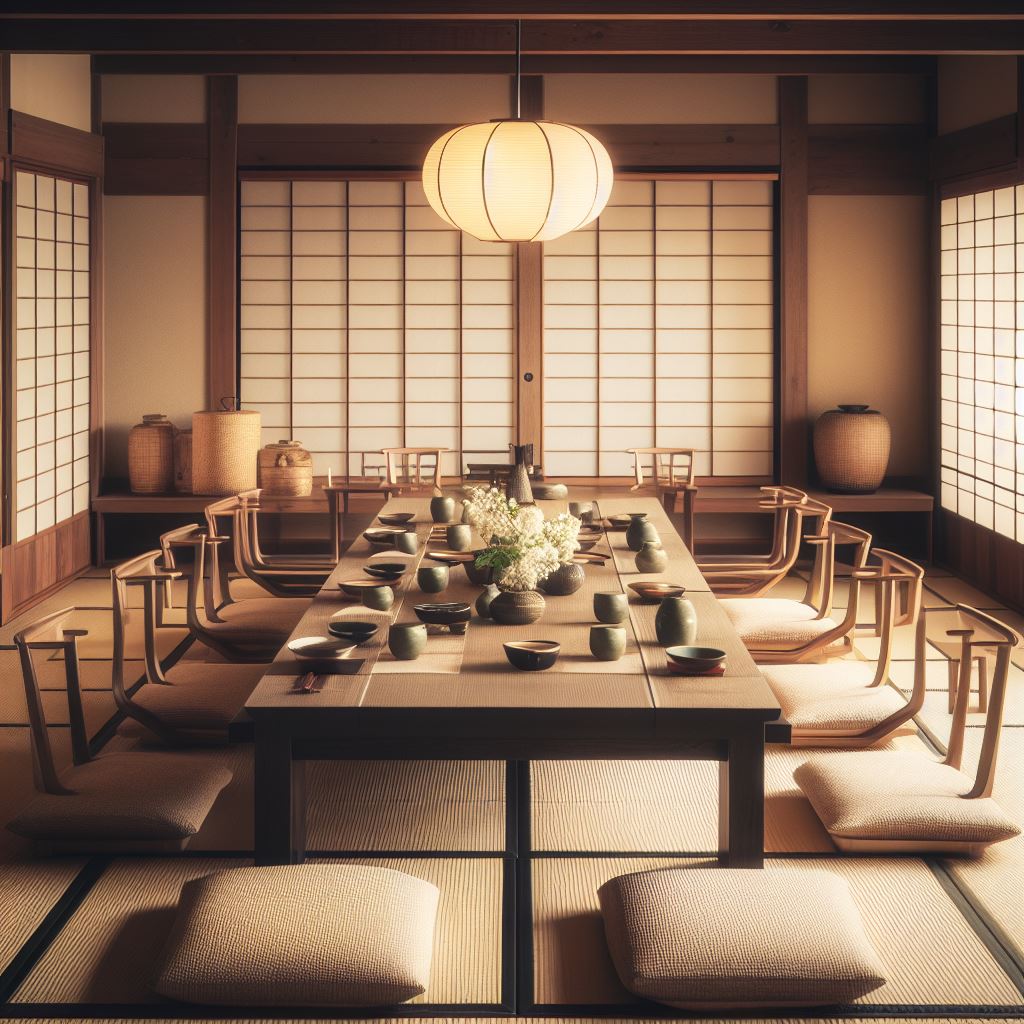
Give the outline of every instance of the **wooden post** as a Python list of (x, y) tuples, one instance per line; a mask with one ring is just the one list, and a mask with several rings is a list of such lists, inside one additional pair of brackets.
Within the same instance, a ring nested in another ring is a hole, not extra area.
[(208, 318), (208, 408), (219, 410), (221, 398), (237, 395), (237, 306), (236, 289), (237, 247), (237, 76), (217, 75), (207, 78), (209, 161), (208, 227)]
[(780, 174), (780, 390), (778, 411), (780, 431), (778, 479), (785, 484), (804, 485), (808, 477), (808, 371), (807, 360), (808, 338), (808, 178), (807, 77), (787, 77), (779, 79)]

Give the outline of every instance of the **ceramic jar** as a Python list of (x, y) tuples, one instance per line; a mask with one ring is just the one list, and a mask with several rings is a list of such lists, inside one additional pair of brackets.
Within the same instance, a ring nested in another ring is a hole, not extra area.
[(482, 618), (489, 619), (492, 617), (490, 607), (495, 598), (499, 595), (500, 591), (496, 585), (492, 583), (487, 585), (475, 601), (475, 607), (478, 615)]
[(430, 511), (433, 522), (446, 524), (451, 522), (455, 515), (455, 502), (453, 498), (445, 495), (439, 495), (432, 498), (430, 502)]
[(417, 583), (421, 591), (425, 593), (441, 593), (447, 588), (449, 581), (449, 568), (446, 564), (439, 566), (422, 566), (417, 569)]
[(501, 625), (526, 625), (538, 621), (544, 612), (545, 604), (543, 596), (536, 591), (515, 591), (501, 590), (499, 585), (499, 593), (490, 604), (491, 617)]
[(887, 469), (891, 444), (891, 428), (885, 416), (865, 405), (840, 405), (837, 409), (828, 411), (821, 415), (814, 425), (813, 443), (816, 466), (823, 485), (831, 491), (843, 493), (872, 493), (881, 486)]
[(593, 607), (595, 616), (600, 623), (615, 624), (625, 621), (628, 617), (628, 596), (622, 592), (595, 592), (593, 599)]
[(626, 632), (625, 627), (616, 625), (591, 626), (589, 637), (589, 644), (591, 652), (596, 659), (602, 661), (616, 661), (620, 659), (625, 651), (626, 641)]
[(659, 543), (645, 542), (634, 558), (637, 571), (645, 573), (656, 573), (663, 572), (668, 566), (668, 556)]
[(529, 470), (532, 466), (533, 458), (533, 444), (513, 445), (514, 464), (509, 475), (506, 487), (507, 498), (513, 499), (520, 505), (532, 504), (534, 499), (529, 476)]
[(132, 493), (142, 493), (146, 494), (171, 492), (174, 488), (174, 443), (176, 428), (164, 414), (145, 414), (142, 422), (130, 428), (128, 442), (128, 458), (130, 489)]
[(468, 525), (462, 524), (456, 524), (447, 526), (446, 533), (446, 539), (450, 549), (456, 551), (466, 551), (470, 548), (472, 541), (472, 534), (471, 529)]
[(646, 513), (630, 513), (631, 521), (626, 532), (627, 545), (631, 551), (639, 552), (645, 542), (660, 543), (660, 537), (654, 524), (648, 521)]
[(388, 636), (388, 646), (394, 657), (399, 660), (416, 660), (425, 648), (427, 641), (427, 634), (426, 625), (419, 623), (403, 623), (391, 625)]
[(577, 592), (583, 585), (585, 581), (585, 574), (582, 566), (573, 562), (563, 564), (542, 581), (541, 588), (545, 594), (553, 596), (566, 596)]
[(418, 550), (419, 544), (417, 535), (415, 531), (407, 531), (395, 535), (394, 544), (395, 548), (400, 552), (407, 554), (415, 554)]
[(394, 592), (391, 586), (383, 585), (382, 586), (365, 588), (362, 593), (362, 602), (365, 607), (380, 611), (387, 611), (394, 605)]
[(284, 439), (266, 446), (259, 452), (257, 479), (263, 494), (279, 496), (307, 496), (312, 493), (313, 471), (312, 456), (298, 441)]
[(655, 625), (657, 641), (661, 646), (694, 646), (697, 638), (697, 618), (696, 611), (691, 601), (683, 597), (663, 598), (655, 615)]
[(463, 563), (467, 577), (471, 583), (481, 586), (485, 586), (495, 582), (493, 567), (477, 567), (475, 563), (475, 556), (481, 554), (483, 549), (479, 549), (472, 552), (474, 555), (474, 561)]

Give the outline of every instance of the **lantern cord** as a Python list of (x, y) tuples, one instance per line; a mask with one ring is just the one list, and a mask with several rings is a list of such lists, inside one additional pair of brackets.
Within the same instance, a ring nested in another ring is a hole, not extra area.
[(521, 46), (522, 24), (521, 20), (517, 19), (516, 24), (516, 50), (515, 73), (515, 120), (521, 119)]

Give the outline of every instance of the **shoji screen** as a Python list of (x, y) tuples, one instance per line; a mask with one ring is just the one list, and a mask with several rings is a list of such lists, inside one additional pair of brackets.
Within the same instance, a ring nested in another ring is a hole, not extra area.
[(618, 181), (606, 209), (594, 225), (544, 245), (544, 470), (555, 476), (627, 475), (631, 467), (630, 447), (663, 446), (696, 448), (699, 475), (771, 477), (773, 466), (773, 183), (769, 181)]
[(244, 181), (242, 185), (240, 397), (245, 407), (261, 410), (266, 440), (292, 435), (313, 451), (316, 471), (376, 472), (381, 446), (446, 446), (446, 473), (460, 473), (466, 461), (505, 461), (514, 433), (515, 346), (513, 260), (510, 246), (478, 242), (443, 223), (430, 209), (417, 182), (363, 180)]
[(90, 302), (89, 297), (89, 186), (59, 177), (17, 170), (15, 177), (15, 350), (13, 392), (14, 453), (12, 462), (14, 503), (13, 540), (19, 542), (89, 509)]
[(945, 508), (1005, 536), (1024, 542), (1024, 185), (943, 200), (941, 207), (941, 503)]

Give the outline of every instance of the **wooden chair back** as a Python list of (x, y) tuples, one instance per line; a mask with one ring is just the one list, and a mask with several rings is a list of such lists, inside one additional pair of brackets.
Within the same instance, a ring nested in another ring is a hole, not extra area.
[(73, 763), (79, 765), (92, 761), (81, 696), (77, 639), (88, 634), (87, 630), (68, 628), (65, 624), (76, 609), (68, 607), (45, 616), (16, 633), (14, 641), (19, 654), (28, 712), (33, 758), (33, 774), (36, 787), (47, 794), (72, 796), (75, 792), (61, 783), (53, 754), (34, 658), (35, 654), (45, 652), (47, 658), (60, 651), (63, 657)]
[(442, 487), (442, 470), (441, 457), (442, 453), (449, 450), (445, 447), (401, 447), (397, 448), (382, 448), (381, 452), (385, 460), (385, 486), (395, 490), (432, 490), (440, 492)]
[[(817, 609), (819, 618), (830, 617), (833, 606), (836, 571), (836, 548), (840, 546), (852, 546), (853, 552), (850, 563), (854, 571), (865, 567), (871, 549), (872, 535), (858, 528), (831, 520), (831, 508), (824, 520), (824, 529), (804, 537), (804, 541), (816, 550), (803, 601)], [(856, 603), (851, 595), (847, 610), (854, 607)], [(812, 513), (820, 518), (825, 514), (815, 509)], [(812, 508), (816, 503), (810, 502), (803, 508)]]
[[(694, 462), (695, 449), (685, 448), (656, 447), (628, 448), (627, 453), (633, 456), (634, 483), (630, 489), (635, 491), (652, 485), (656, 491), (681, 489), (694, 486), (695, 467)], [(651, 475), (648, 483), (646, 474)]]
[(1021, 644), (1021, 635), (997, 619), (968, 605), (958, 604), (953, 606), (922, 609), (921, 617), (923, 626), (919, 632), (920, 658), (926, 641), (959, 665), (958, 683), (947, 754), (943, 763), (959, 770), (962, 764), (971, 682), (972, 660), (981, 654), (996, 655), (978, 765), (973, 785), (965, 798), (979, 798), (992, 796), (1006, 697), (1011, 652)]
[(211, 540), (197, 524), (189, 524), (163, 534), (160, 539), (163, 567), (170, 572), (178, 571), (175, 550), (187, 549), (193, 552), (193, 570), (188, 576), (188, 586), (186, 602), (186, 616), (189, 627), (198, 635), (206, 633), (206, 624), (210, 621), (222, 621), (217, 615), (217, 604), (212, 580), (217, 571), (208, 569), (207, 564), (208, 551), (216, 551), (215, 545), (221, 542), (223, 538), (216, 537)]

